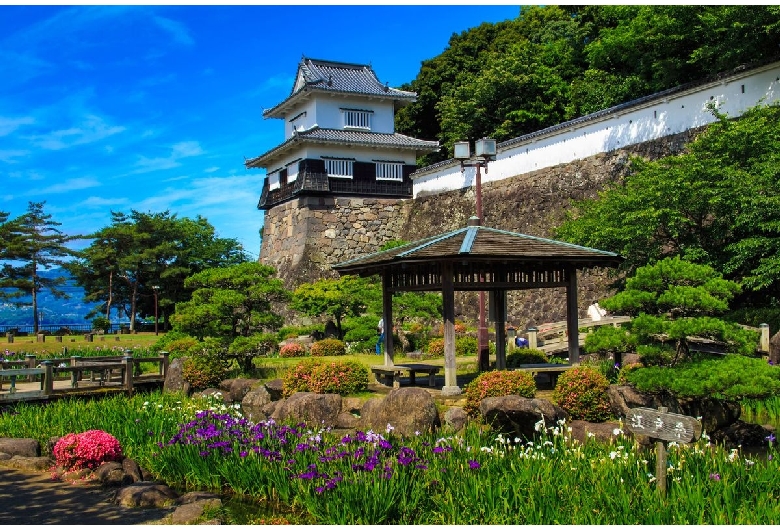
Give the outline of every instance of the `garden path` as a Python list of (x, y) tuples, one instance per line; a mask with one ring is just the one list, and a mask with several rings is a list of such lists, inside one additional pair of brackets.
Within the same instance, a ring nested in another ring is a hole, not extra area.
[(173, 512), (174, 508), (164, 509), (142, 508), (129, 508), (113, 504), (111, 500), (117, 488), (106, 488), (94, 483), (73, 484), (51, 479), (50, 472), (39, 472), (6, 468), (0, 468), (0, 526), (5, 527), (20, 525), (124, 525), (165, 524), (164, 518)]

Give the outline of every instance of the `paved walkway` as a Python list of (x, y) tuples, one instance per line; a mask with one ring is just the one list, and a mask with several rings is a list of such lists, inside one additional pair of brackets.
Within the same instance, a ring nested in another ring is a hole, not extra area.
[(117, 488), (106, 488), (92, 484), (72, 484), (65, 482), (52, 480), (48, 472), (23, 471), (0, 466), (0, 526), (21, 525), (119, 525), (164, 524), (163, 518), (173, 512), (173, 508), (164, 509), (128, 508), (113, 504), (111, 500)]

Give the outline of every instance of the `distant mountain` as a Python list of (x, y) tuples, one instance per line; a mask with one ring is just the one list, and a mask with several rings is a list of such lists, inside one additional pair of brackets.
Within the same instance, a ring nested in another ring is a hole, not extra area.
[[(44, 290), (38, 294), (38, 307), (41, 314), (40, 325), (82, 325), (89, 324), (91, 320), (86, 318), (87, 314), (100, 304), (84, 302), (84, 291), (75, 281), (65, 269), (57, 268), (38, 272), (41, 276), (49, 278), (64, 277), (69, 278), (60, 289), (68, 294), (68, 298), (55, 298), (49, 290)], [(34, 320), (31, 306), (18, 307), (10, 302), (0, 302), (0, 326), (31, 326)], [(25, 303), (31, 303), (30, 295), (13, 300)], [(115, 313), (112, 317), (112, 322), (119, 322)]]

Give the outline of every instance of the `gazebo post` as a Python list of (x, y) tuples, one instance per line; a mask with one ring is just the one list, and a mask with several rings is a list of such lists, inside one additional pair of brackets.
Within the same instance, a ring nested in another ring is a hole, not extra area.
[(568, 341), (569, 365), (579, 365), (579, 325), (577, 295), (577, 269), (571, 266), (566, 268), (568, 278), (568, 282), (566, 290), (567, 304), (567, 325)]
[(443, 262), (441, 266), (441, 273), (443, 304), (444, 336), (445, 382), (441, 392), (443, 396), (454, 395), (459, 395), (462, 393), (461, 389), (457, 386), (455, 350), (455, 331), (454, 326), (455, 316), (453, 266), (451, 262)]
[(495, 323), (496, 351), (496, 370), (505, 370), (507, 365), (506, 358), (506, 332), (505, 328), (506, 316), (506, 290), (494, 290), (495, 310)]
[(390, 283), (391, 274), (389, 269), (384, 269), (382, 277), (383, 307), (383, 317), (385, 332), (384, 346), (385, 344), (384, 364), (388, 366), (394, 366), (393, 335), (392, 293), (390, 290)]

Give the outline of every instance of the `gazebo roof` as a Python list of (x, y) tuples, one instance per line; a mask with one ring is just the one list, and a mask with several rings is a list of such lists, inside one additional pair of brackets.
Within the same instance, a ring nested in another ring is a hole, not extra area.
[(501, 266), (505, 269), (531, 269), (567, 266), (579, 269), (594, 267), (615, 267), (624, 260), (618, 254), (558, 241), (472, 224), (466, 227), (423, 239), (384, 251), (376, 252), (334, 265), (333, 269), (342, 274), (354, 274), (369, 276), (393, 267), (408, 268), (415, 265), (451, 261), (457, 264), (479, 264)]

